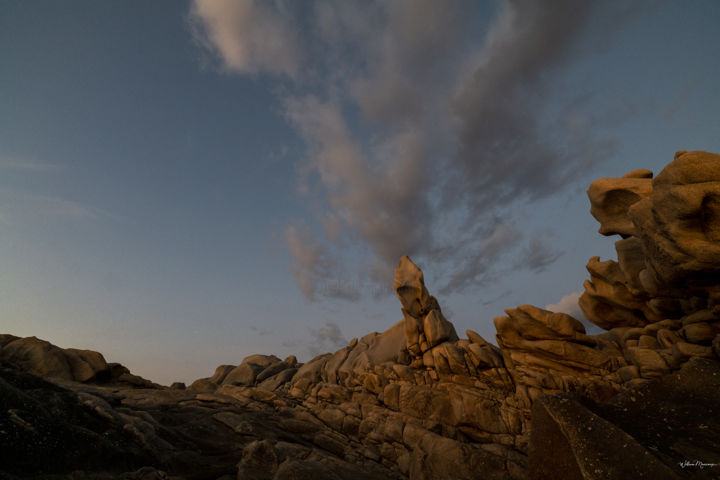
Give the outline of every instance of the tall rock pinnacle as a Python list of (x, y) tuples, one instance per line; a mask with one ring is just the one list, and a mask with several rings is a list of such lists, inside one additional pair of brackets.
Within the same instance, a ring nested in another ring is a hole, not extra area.
[(394, 282), (394, 288), (403, 307), (407, 348), (409, 352), (417, 357), (422, 355), (431, 348), (445, 341), (457, 341), (458, 337), (454, 327), (443, 315), (436, 299), (429, 294), (424, 284), (424, 277), (422, 271), (412, 262), (408, 256), (403, 256), (400, 261), (395, 273)]

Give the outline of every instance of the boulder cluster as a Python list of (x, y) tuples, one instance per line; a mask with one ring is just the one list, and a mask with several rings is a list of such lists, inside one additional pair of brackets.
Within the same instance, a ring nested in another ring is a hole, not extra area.
[(585, 292), (580, 299), (580, 305), (589, 320), (609, 331), (610, 338), (621, 347), (629, 367), (622, 371), (623, 382), (630, 378), (650, 378), (678, 369), (690, 356), (713, 357), (713, 342), (717, 351), (720, 331), (720, 155), (698, 152), (676, 152), (675, 159), (654, 179), (651, 172), (642, 170), (630, 172), (620, 179), (599, 179), (592, 184), (588, 192), (592, 206), (591, 212), (601, 224), (600, 234), (622, 236), (615, 244), (618, 259), (601, 262), (598, 257), (591, 258), (587, 266), (591, 279), (585, 282)]
[[(497, 346), (469, 329), (462, 340), (425, 286), (422, 271), (407, 257), (400, 258), (393, 286), (402, 306), (403, 319), (387, 330), (352, 340), (346, 347), (300, 364), (293, 355), (283, 360), (271, 355), (251, 355), (237, 365), (220, 365), (211, 377), (163, 388), (131, 374), (120, 365), (109, 364), (96, 352), (59, 348), (34, 338), (0, 337), (0, 387), (9, 399), (24, 395), (19, 371), (48, 378), (103, 420), (101, 427), (135, 445), (132, 456), (111, 466), (125, 478), (298, 479), (536, 479), (713, 478), (720, 475), (720, 327), (720, 155), (701, 152), (682, 152), (656, 177), (644, 170), (594, 181), (587, 194), (603, 235), (621, 235), (616, 243), (617, 261), (591, 258), (587, 266), (590, 275), (579, 303), (587, 319), (605, 330), (601, 335), (588, 335), (582, 323), (572, 316), (523, 304), (494, 319)], [(0, 426), (17, 437), (0, 446), (0, 451), (31, 442), (42, 428), (43, 410), (9, 404), (0, 407)], [(70, 473), (57, 466), (52, 472), (16, 453), (17, 468), (0, 467), (17, 476), (30, 467), (35, 475)]]
[(107, 363), (103, 355), (95, 351), (70, 348), (64, 349), (54, 345), (49, 342), (33, 337), (22, 338), (7, 334), (0, 334), (0, 365), (8, 365), (18, 370), (39, 376), (70, 381), (88, 383), (118, 383), (136, 387), (161, 388), (161, 386), (139, 376), (133, 374), (125, 367), (118, 363)]

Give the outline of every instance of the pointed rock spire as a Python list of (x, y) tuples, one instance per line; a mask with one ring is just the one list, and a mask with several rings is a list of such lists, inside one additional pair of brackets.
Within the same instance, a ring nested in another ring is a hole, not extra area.
[(424, 284), (424, 277), (422, 271), (412, 261), (408, 256), (402, 256), (396, 270), (394, 280), (394, 288), (403, 307), (402, 310), (405, 317), (405, 325), (406, 343), (408, 351), (415, 356), (420, 356), (434, 346), (446, 341), (457, 341), (458, 337), (454, 327), (443, 315), (436, 299), (429, 294)]

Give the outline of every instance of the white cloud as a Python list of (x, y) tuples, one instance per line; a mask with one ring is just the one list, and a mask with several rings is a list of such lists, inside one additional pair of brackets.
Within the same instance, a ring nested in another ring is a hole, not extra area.
[(574, 292), (564, 296), (556, 303), (545, 306), (545, 309), (555, 312), (565, 313), (577, 319), (584, 319), (584, 315), (578, 304), (578, 301), (583, 292)]
[(190, 19), (197, 41), (219, 57), (227, 69), (239, 73), (260, 73), (283, 74), (293, 77), (297, 74), (300, 64), (300, 54), (297, 35), (294, 30), (291, 22), (278, 2), (249, 0), (194, 0), (191, 8)]
[(582, 322), (585, 327), (588, 334), (596, 334), (603, 333), (604, 330), (587, 320), (578, 303), (579, 299), (583, 292), (581, 291), (577, 291), (564, 296), (556, 303), (545, 306), (545, 309), (555, 312), (565, 313)]

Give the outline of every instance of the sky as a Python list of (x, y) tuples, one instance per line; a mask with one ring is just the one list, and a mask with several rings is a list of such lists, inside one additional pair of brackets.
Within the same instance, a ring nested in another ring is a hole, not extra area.
[(210, 376), (218, 364), (238, 364), (248, 354), (296, 355), (302, 361), (343, 346), (353, 338), (389, 328), (403, 317), (392, 287), (393, 270), (402, 255), (409, 255), (424, 271), (426, 284), (462, 337), (469, 328), (494, 341), (493, 318), (518, 305), (531, 304), (581, 316), (577, 304), (589, 257), (615, 258), (614, 239), (600, 236), (585, 193), (591, 181), (645, 167), (658, 174), (678, 150), (720, 151), (720, 3), (715, 1), (543, 2), (536, 0), (468, 1), (397, 0), (390, 2), (313, 0), (73, 1), (0, 0), (0, 333), (35, 336), (64, 347), (93, 349), (162, 385)]

